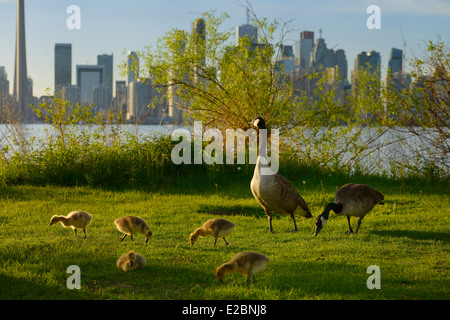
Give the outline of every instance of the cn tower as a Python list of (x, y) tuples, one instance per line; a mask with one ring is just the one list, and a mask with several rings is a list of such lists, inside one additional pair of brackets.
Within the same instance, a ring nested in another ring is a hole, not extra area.
[(23, 117), (25, 114), (25, 107), (29, 101), (28, 96), (28, 81), (27, 74), (26, 53), (25, 30), (24, 7), (24, 0), (17, 0), (17, 11), (16, 34), (15, 63), (14, 83), (13, 92), (13, 97), (16, 103), (18, 109), (16, 109)]

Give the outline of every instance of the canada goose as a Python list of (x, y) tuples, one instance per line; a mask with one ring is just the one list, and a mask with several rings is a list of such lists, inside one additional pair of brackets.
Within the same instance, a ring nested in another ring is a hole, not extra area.
[(248, 284), (250, 277), (254, 278), (252, 283), (255, 283), (255, 274), (259, 272), (264, 270), (269, 262), (269, 258), (262, 254), (254, 252), (242, 252), (233, 257), (230, 261), (216, 268), (215, 275), (221, 283), (226, 274), (233, 274), (238, 272), (242, 274), (247, 277), (246, 283)]
[[(261, 158), (265, 159), (264, 163), (268, 163), (266, 153), (267, 141), (263, 138), (260, 143), (259, 153), (254, 171), (254, 174), (250, 184), (252, 193), (263, 209), (268, 217), (269, 223), (269, 231), (273, 233), (272, 222), (272, 212), (284, 215), (290, 215), (294, 224), (294, 231), (298, 231), (294, 215), (297, 214), (311, 219), (312, 215), (306, 203), (295, 188), (286, 178), (279, 174), (261, 174), (263, 167), (266, 171), (268, 168), (267, 164), (261, 164)], [(253, 125), (261, 129), (266, 129), (264, 118), (258, 117), (253, 121)]]
[(347, 217), (349, 228), (346, 233), (349, 234), (353, 233), (350, 222), (350, 216), (359, 217), (358, 224), (355, 234), (358, 232), (361, 222), (365, 215), (371, 211), (376, 204), (384, 205), (383, 201), (384, 197), (381, 193), (367, 185), (349, 183), (341, 187), (335, 194), (334, 203), (329, 203), (321, 214), (317, 217), (316, 222), (315, 237), (328, 221), (330, 211), (333, 210), (336, 214), (348, 216)]
[(216, 246), (217, 238), (222, 237), (226, 245), (229, 243), (225, 240), (225, 236), (226, 236), (232, 233), (236, 225), (230, 221), (223, 219), (218, 218), (214, 219), (211, 219), (205, 222), (201, 227), (197, 228), (194, 232), (190, 234), (190, 243), (192, 247), (199, 237), (204, 237), (211, 236), (215, 238), (214, 242), (214, 246)]
[(77, 235), (77, 229), (83, 229), (84, 234), (84, 238), (87, 238), (85, 228), (90, 224), (92, 219), (92, 215), (86, 212), (82, 211), (73, 211), (66, 216), (54, 215), (51, 219), (49, 226), (61, 222), (64, 227), (72, 227), (75, 232), (76, 237)]
[(125, 216), (115, 220), (114, 223), (119, 231), (124, 232), (124, 236), (121, 239), (122, 242), (126, 236), (130, 235), (131, 240), (133, 241), (132, 234), (139, 232), (145, 235), (146, 239), (146, 244), (153, 234), (150, 228), (143, 219), (133, 216)]
[(123, 271), (126, 272), (138, 269), (144, 268), (147, 264), (145, 258), (138, 254), (132, 251), (131, 251), (126, 254), (123, 254), (117, 261), (117, 267)]

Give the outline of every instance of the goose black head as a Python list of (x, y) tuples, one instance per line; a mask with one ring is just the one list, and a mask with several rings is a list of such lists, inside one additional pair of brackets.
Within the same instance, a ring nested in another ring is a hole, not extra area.
[(317, 235), (322, 229), (326, 224), (328, 221), (330, 212), (333, 208), (334, 207), (334, 203), (330, 203), (325, 207), (323, 211), (317, 218), (315, 223), (316, 225), (315, 232), (314, 236), (318, 236)]
[(318, 236), (317, 235), (322, 229), (328, 221), (329, 220), (325, 218), (323, 214), (322, 214), (317, 217), (315, 225), (316, 225), (315, 232), (314, 236)]
[(259, 128), (260, 129), (266, 129), (265, 121), (262, 117), (258, 117), (253, 120), (252, 125)]

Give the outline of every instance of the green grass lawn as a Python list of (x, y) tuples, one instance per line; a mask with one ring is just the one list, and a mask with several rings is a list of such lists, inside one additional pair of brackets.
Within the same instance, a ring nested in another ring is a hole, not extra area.
[[(352, 182), (367, 183), (382, 192), (386, 198), (384, 206), (378, 206), (366, 216), (357, 236), (346, 236), (347, 220), (332, 213), (329, 222), (318, 236), (314, 237), (314, 219), (297, 218), (298, 232), (292, 233), (293, 224), (289, 217), (277, 215), (273, 222), (275, 233), (269, 234), (266, 216), (250, 192), (249, 182), (244, 179), (212, 181), (211, 177), (199, 178), (190, 185), (187, 181), (177, 181), (169, 188), (163, 188), (159, 191), (141, 189), (125, 190), (105, 190), (87, 187), (11, 186), (0, 189), (0, 299), (276, 299), (450, 299), (449, 248), (449, 194), (442, 185), (417, 183), (412, 184), (376, 179)], [(236, 254), (248, 250), (257, 251), (271, 258), (266, 270), (256, 275), (257, 284), (245, 286), (245, 277), (239, 274), (227, 275), (221, 285), (214, 276), (215, 268), (232, 258)], [(333, 197), (336, 189), (348, 181), (341, 178), (330, 178), (323, 182), (319, 176), (302, 183), (302, 178), (292, 180), (308, 204), (315, 218)], [(229, 247), (220, 238), (214, 248), (212, 238), (200, 238), (192, 248), (189, 243), (189, 234), (207, 220), (215, 217), (221, 217), (237, 223), (235, 230), (227, 239)], [(137, 215), (147, 221), (153, 231), (153, 237), (146, 246), (143, 235), (136, 235), (133, 243), (129, 237), (120, 243), (121, 234), (115, 228), (113, 220), (124, 215)], [(93, 220), (87, 231), (88, 238), (76, 237), (72, 229), (63, 228), (61, 224), (49, 226), (50, 218), (56, 214), (64, 215), (75, 210), (84, 210), (93, 214)], [(146, 269), (125, 273), (116, 268), (117, 258), (132, 249), (144, 256), (148, 263)], [(69, 290), (65, 284), (69, 275), (65, 270), (71, 265), (78, 265), (81, 271), (81, 290)], [(380, 266), (381, 289), (368, 290), (366, 283), (369, 275), (366, 271), (370, 265)]]

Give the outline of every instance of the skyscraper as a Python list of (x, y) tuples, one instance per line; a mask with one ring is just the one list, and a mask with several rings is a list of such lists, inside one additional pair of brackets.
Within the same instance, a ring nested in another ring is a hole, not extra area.
[(151, 101), (151, 88), (149, 84), (150, 79), (146, 79), (146, 81), (142, 81), (138, 80), (132, 82), (128, 88), (128, 99), (127, 108), (128, 106), (127, 119), (128, 121), (132, 121), (136, 123), (144, 123), (146, 119), (149, 110), (147, 107)]
[(403, 52), (401, 49), (392, 48), (390, 54), (388, 65), (391, 74), (393, 74), (397, 72), (402, 72), (402, 68)]
[(16, 33), (15, 63), (13, 95), (13, 98), (17, 105), (16, 111), (19, 111), (24, 117), (26, 111), (25, 107), (27, 106), (30, 99), (28, 90), (29, 86), (27, 74), (26, 53), (25, 30), (24, 4), (24, 0), (17, 0), (17, 10)]
[(72, 64), (71, 66), (72, 60), (72, 48), (71, 44), (55, 43), (54, 60), (54, 68), (55, 94), (62, 90), (63, 87), (71, 85), (72, 81)]
[(298, 43), (298, 47), (296, 50), (297, 55), (299, 59), (299, 63), (301, 68), (307, 68), (311, 67), (310, 62), (310, 58), (314, 45), (314, 32), (310, 31), (302, 31), (300, 34), (300, 42)]
[(379, 80), (380, 76), (381, 66), (381, 57), (379, 52), (373, 50), (369, 52), (367, 52), (363, 51), (358, 54), (355, 60), (354, 65), (354, 71), (358, 72), (361, 68), (363, 68), (367, 70), (371, 73), (373, 74), (377, 74)]
[(129, 87), (131, 83), (139, 78), (139, 58), (136, 52), (132, 51), (128, 51), (127, 53), (127, 57), (128, 61), (127, 63), (128, 71), (127, 80), (127, 84)]
[(346, 57), (345, 52), (343, 49), (339, 49), (334, 52), (335, 60), (335, 65), (338, 67), (339, 71), (339, 77), (344, 80), (343, 81), (347, 80), (348, 70), (348, 66)]
[(106, 87), (110, 89), (111, 95), (113, 91), (113, 54), (109, 55), (108, 54), (104, 54), (102, 55), (98, 55), (97, 58), (97, 65), (103, 65), (105, 68), (105, 75), (104, 77), (105, 81), (104, 83)]
[(3, 98), (7, 98), (9, 94), (9, 80), (7, 80), (7, 74), (4, 66), (0, 66), (0, 99)]
[(203, 18), (199, 18), (194, 21), (193, 26), (193, 34), (195, 42), (195, 47), (196, 55), (198, 56), (198, 60), (196, 62), (197, 66), (194, 70), (194, 79), (196, 83), (201, 75), (202, 70), (205, 66), (205, 58), (204, 51), (200, 49), (205, 46), (206, 37), (205, 30), (205, 21)]
[(316, 42), (311, 52), (310, 63), (310, 67), (314, 68), (318, 68), (322, 66), (324, 68), (328, 68), (336, 66), (334, 52), (332, 49), (328, 49), (324, 39), (320, 37)]
[(80, 103), (84, 105), (94, 104), (93, 89), (100, 84), (104, 83), (105, 66), (101, 65), (102, 66), (94, 65), (76, 65), (77, 79), (77, 85), (80, 89)]

